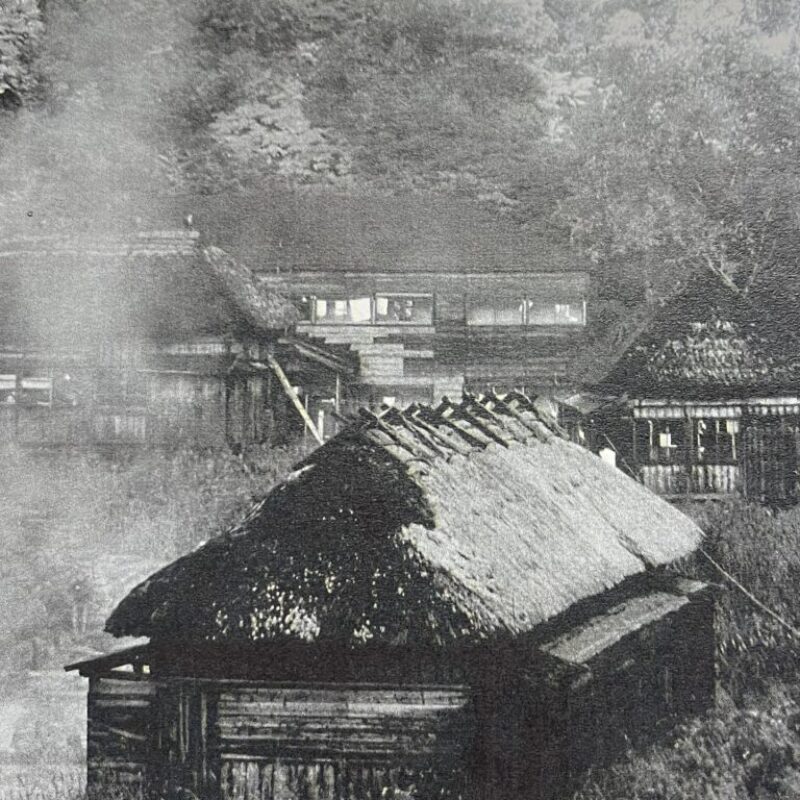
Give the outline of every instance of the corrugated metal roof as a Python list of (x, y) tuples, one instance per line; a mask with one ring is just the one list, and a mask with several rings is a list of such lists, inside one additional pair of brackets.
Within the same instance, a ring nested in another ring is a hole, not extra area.
[(525, 396), (511, 394), (464, 398), (463, 402), (389, 410), (378, 417), (365, 411), (362, 419), (311, 454), (290, 477), (256, 505), (243, 523), (151, 577), (132, 592), (109, 619), (108, 630), (115, 634), (222, 641), (283, 639), (436, 643), (527, 632), (584, 599), (600, 594), (630, 577), (690, 554), (699, 544), (702, 532), (684, 515), (593, 455), (554, 432)]

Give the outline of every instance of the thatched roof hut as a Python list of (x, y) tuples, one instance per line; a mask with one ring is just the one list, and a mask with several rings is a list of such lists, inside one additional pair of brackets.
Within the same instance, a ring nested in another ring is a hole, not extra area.
[(91, 678), (89, 732), (90, 781), (97, 785), (103, 764), (124, 756), (124, 774), (136, 774), (158, 789), (178, 783), (208, 797), (375, 799), (399, 792), (411, 797), (552, 797), (582, 768), (610, 757), (632, 736), (653, 730), (656, 721), (706, 708), (714, 688), (713, 603), (704, 585), (678, 578), (665, 567), (695, 551), (703, 535), (688, 518), (559, 434), (524, 395), (507, 393), (375, 414), (367, 413), (304, 460), (235, 527), (149, 577), (123, 600), (106, 624), (113, 634), (148, 636), (149, 644), (74, 666)]
[(113, 634), (216, 641), (284, 640), (444, 644), (458, 640), (527, 633), (583, 600), (689, 554), (700, 542), (700, 532), (691, 521), (594, 457), (552, 432), (522, 396), (443, 404), (435, 410), (421, 407), (367, 418), (320, 447), (254, 509), (243, 523), (162, 570), (134, 590), (110, 617), (107, 628)]
[(619, 400), (579, 422), (595, 430), (595, 440), (613, 443), (622, 464), (650, 488), (663, 495), (717, 497), (742, 493), (753, 499), (784, 504), (797, 502), (798, 436), (800, 432), (800, 342), (791, 320), (773, 313), (765, 299), (735, 292), (719, 283), (695, 280), (684, 291), (663, 306), (623, 353), (598, 386), (601, 395)]
[(281, 331), (297, 319), (295, 307), (275, 290), (258, 286), (250, 271), (217, 248), (202, 249), (197, 232), (186, 230), (142, 231), (131, 234), (85, 234), (24, 237), (0, 241), (3, 295), (0, 345), (25, 349), (32, 346), (59, 349), (88, 346), (99, 341), (140, 337), (158, 340), (182, 338), (211, 333)]

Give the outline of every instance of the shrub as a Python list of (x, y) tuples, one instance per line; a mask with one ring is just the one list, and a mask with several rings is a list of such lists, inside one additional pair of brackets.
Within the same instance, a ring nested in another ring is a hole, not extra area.
[(714, 711), (677, 729), (667, 741), (640, 752), (632, 752), (626, 762), (587, 776), (584, 786), (574, 794), (573, 800), (743, 800), (797, 797), (800, 790), (800, 739), (797, 734), (800, 708), (785, 690), (776, 688), (756, 706), (742, 711), (731, 705)]
[[(796, 629), (800, 629), (800, 598), (796, 590), (800, 576), (800, 509), (776, 511), (743, 502), (689, 505), (683, 509), (695, 518), (707, 534), (703, 550), (760, 601)], [(722, 585), (718, 603), (717, 628), (720, 676), (723, 685), (738, 702), (765, 689), (774, 678), (794, 682), (800, 675), (800, 641), (785, 627), (758, 608), (755, 603), (726, 579), (702, 557), (698, 556), (696, 570), (701, 577)]]

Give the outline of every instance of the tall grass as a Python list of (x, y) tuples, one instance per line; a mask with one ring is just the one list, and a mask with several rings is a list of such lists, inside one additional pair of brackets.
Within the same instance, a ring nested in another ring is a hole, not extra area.
[[(676, 729), (667, 741), (630, 753), (624, 762), (588, 776), (583, 787), (572, 800), (791, 800), (800, 796), (800, 642), (791, 632), (762, 611), (701, 555), (691, 567), (699, 577), (718, 583), (717, 635), (720, 700), (715, 710)], [(776, 511), (736, 501), (716, 504), (688, 505), (681, 509), (693, 516), (707, 534), (702, 550), (788, 624), (800, 630), (800, 509)]]
[[(0, 484), (3, 502), (0, 511), (0, 644), (0, 701), (5, 684), (21, 669), (43, 667), (43, 651), (56, 651), (52, 659), (57, 663), (64, 644), (76, 640), (75, 585), (84, 583), (88, 597), (86, 625), (78, 624), (80, 644), (91, 645), (91, 635), (101, 630), (104, 616), (130, 587), (158, 567), (235, 523), (252, 503), (284, 476), (305, 451), (302, 444), (250, 452), (245, 461), (226, 452), (166, 451), (134, 451), (107, 453), (92, 451), (28, 451), (9, 446), (0, 449)], [(106, 646), (98, 640), (94, 647)]]

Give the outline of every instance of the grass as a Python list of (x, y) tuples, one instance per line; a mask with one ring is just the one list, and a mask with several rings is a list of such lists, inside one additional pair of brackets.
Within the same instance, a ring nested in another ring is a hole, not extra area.
[[(31, 642), (38, 637), (49, 654), (43, 667), (61, 668), (67, 651), (108, 646), (99, 633), (103, 618), (128, 587), (157, 567), (237, 521), (256, 496), (264, 494), (303, 455), (299, 446), (250, 454), (246, 464), (230, 454), (181, 451), (108, 455), (84, 452), (35, 453), (6, 448), (0, 455), (0, 479), (5, 501), (0, 518), (0, 540), (4, 554), (0, 577), (0, 704), (15, 693), (13, 677), (31, 668)], [(772, 800), (800, 797), (800, 643), (785, 629), (761, 613), (740, 592), (725, 585), (719, 574), (701, 558), (686, 568), (704, 579), (720, 583), (718, 623), (720, 702), (710, 713), (679, 726), (661, 743), (633, 750), (617, 765), (590, 773), (570, 800)], [(705, 551), (794, 627), (800, 626), (800, 509), (776, 512), (742, 502), (685, 506), (706, 532)], [(75, 745), (75, 730), (64, 725), (32, 726), (38, 715), (52, 723), (51, 702), (61, 696), (41, 699), (42, 707), (25, 714), (26, 728), (15, 737), (16, 753), (0, 753), (0, 799), (5, 800), (78, 800), (83, 794), (79, 749)], [(69, 608), (71, 581), (87, 574), (93, 583), (92, 610), (86, 634), (75, 634), (70, 614), (53, 615), (53, 592)], [(73, 759), (74, 768), (48, 766)], [(60, 632), (59, 645), (48, 640)], [(83, 719), (71, 721), (82, 729)]]
[[(717, 620), (719, 703), (711, 712), (676, 728), (664, 742), (630, 752), (625, 760), (612, 767), (590, 774), (572, 800), (789, 800), (800, 797), (800, 641), (778, 623), (760, 611), (701, 556), (688, 569), (703, 578), (720, 584)], [(728, 503), (686, 506), (683, 510), (695, 518), (707, 534), (703, 550), (790, 625), (800, 629), (800, 597), (796, 590), (800, 576), (800, 508), (778, 512), (736, 501)]]
[[(62, 796), (47, 794), (33, 767), (44, 766), (44, 776), (51, 775), (50, 765), (84, 762), (81, 741), (84, 731), (85, 683), (77, 678), (72, 684), (62, 670), (63, 664), (90, 656), (117, 644), (101, 631), (106, 617), (125, 593), (154, 570), (239, 520), (256, 497), (265, 494), (301, 457), (305, 449), (299, 444), (287, 448), (248, 452), (246, 462), (228, 453), (191, 451), (104, 453), (72, 451), (25, 451), (8, 446), (0, 449), (0, 484), (3, 496), (0, 522), (0, 705), (6, 712), (0, 719), (0, 798)], [(24, 779), (23, 784), (8, 779), (11, 760)]]

